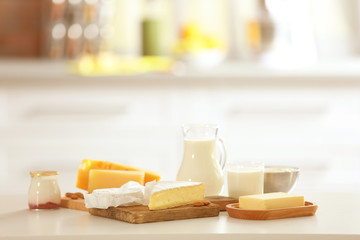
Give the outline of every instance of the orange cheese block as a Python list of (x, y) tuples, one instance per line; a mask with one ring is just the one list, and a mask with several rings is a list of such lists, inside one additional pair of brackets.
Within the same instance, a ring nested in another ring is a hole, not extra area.
[(124, 184), (130, 181), (134, 181), (144, 185), (144, 180), (145, 174), (144, 172), (136, 171), (114, 170), (113, 170), (92, 169), (89, 174), (89, 178), (88, 191), (90, 194), (93, 190), (97, 189), (110, 188), (118, 188), (122, 186)]
[(105, 161), (86, 159), (84, 160), (83, 160), (80, 166), (79, 166), (77, 178), (76, 187), (87, 191), (88, 190), (89, 178), (89, 174), (90, 170), (94, 169), (113, 170), (139, 171), (144, 172), (145, 174), (144, 180), (144, 184), (151, 181), (156, 180), (157, 182), (160, 178), (160, 174), (154, 171), (149, 170), (147, 169), (116, 163)]

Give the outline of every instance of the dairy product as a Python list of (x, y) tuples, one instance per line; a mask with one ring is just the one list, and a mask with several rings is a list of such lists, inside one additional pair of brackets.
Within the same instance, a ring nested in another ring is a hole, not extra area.
[(77, 187), (84, 190), (88, 190), (89, 176), (89, 174), (90, 170), (94, 169), (115, 170), (138, 171), (145, 172), (144, 183), (150, 182), (154, 180), (158, 181), (160, 178), (160, 174), (154, 171), (149, 170), (147, 169), (116, 163), (105, 161), (86, 159), (84, 160), (83, 160), (80, 166), (79, 166), (77, 178), (76, 187)]
[(237, 198), (240, 196), (258, 194), (263, 194), (264, 176), (263, 169), (257, 168), (252, 168), (248, 168), (234, 169), (228, 169), (227, 171), (228, 191), (228, 195), (231, 197)]
[(91, 194), (85, 194), (85, 204), (86, 208), (95, 208), (106, 209), (109, 207), (126, 206), (139, 205), (144, 204), (144, 186), (134, 181), (130, 181), (119, 188), (95, 189)]
[(204, 184), (199, 182), (174, 181), (159, 181), (151, 190), (151, 192), (148, 206), (150, 210), (164, 209), (183, 205), (190, 204), (201, 201), (204, 201), (204, 194), (205, 190), (204, 188)]
[(183, 160), (178, 173), (176, 180), (181, 181), (188, 181), (203, 182), (205, 185), (205, 196), (218, 195), (221, 191), (224, 183), (223, 174), (217, 160), (216, 145), (216, 139), (214, 138), (212, 139), (184, 139), (184, 153)]
[(90, 170), (89, 178), (88, 191), (90, 194), (93, 190), (97, 189), (110, 188), (118, 188), (122, 186), (124, 184), (130, 181), (134, 181), (137, 182), (142, 185), (144, 184), (144, 178), (145, 174), (144, 172), (136, 171), (113, 170), (91, 169), (93, 170)]
[(61, 199), (61, 195), (57, 177), (58, 172), (54, 171), (34, 171), (30, 172), (31, 178), (31, 182), (28, 193), (28, 201), (29, 209), (39, 210), (40, 209), (56, 209), (60, 207)]
[(290, 194), (281, 192), (274, 193), (270, 193), (254, 195), (243, 196), (239, 197), (239, 208), (243, 209), (256, 210), (265, 210), (283, 208), (302, 206), (304, 206), (305, 202), (303, 196), (298, 196), (294, 194)]

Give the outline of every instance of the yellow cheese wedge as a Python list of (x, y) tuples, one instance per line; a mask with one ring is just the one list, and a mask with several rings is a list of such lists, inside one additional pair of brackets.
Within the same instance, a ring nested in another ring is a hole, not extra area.
[(144, 185), (144, 179), (145, 173), (143, 172), (135, 171), (113, 170), (106, 170), (92, 169), (91, 171), (90, 169), (89, 179), (88, 192), (92, 194), (92, 191), (96, 189), (111, 188), (118, 188), (130, 181), (134, 181)]
[(86, 159), (84, 160), (83, 160), (80, 166), (79, 166), (77, 178), (76, 187), (77, 187), (84, 190), (88, 190), (89, 176), (89, 171), (93, 169), (114, 170), (140, 171), (144, 172), (145, 174), (144, 183), (146, 183), (154, 180), (158, 181), (160, 178), (160, 174), (154, 171), (142, 168), (126, 165), (111, 162), (105, 161)]
[(163, 209), (190, 204), (201, 201), (204, 201), (204, 196), (205, 188), (203, 183), (196, 182), (176, 181), (161, 181), (156, 184), (151, 193), (148, 207), (150, 210), (154, 210)]
[(268, 193), (264, 194), (254, 195), (243, 196), (239, 197), (239, 208), (243, 209), (254, 210), (265, 210), (283, 208), (302, 206), (305, 204), (303, 196), (298, 196), (294, 194), (290, 194), (281, 192), (274, 193)]

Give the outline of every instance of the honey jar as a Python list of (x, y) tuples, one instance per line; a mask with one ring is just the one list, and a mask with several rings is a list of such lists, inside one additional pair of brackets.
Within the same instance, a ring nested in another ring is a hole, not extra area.
[(60, 189), (58, 183), (58, 171), (30, 171), (31, 181), (28, 193), (28, 204), (30, 210), (51, 209), (59, 209), (61, 201), (61, 196)]

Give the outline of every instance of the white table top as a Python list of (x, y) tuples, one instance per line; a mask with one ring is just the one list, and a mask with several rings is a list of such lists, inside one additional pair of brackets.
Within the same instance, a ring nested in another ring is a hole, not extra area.
[(319, 207), (315, 216), (262, 221), (234, 219), (228, 216), (227, 212), (221, 212), (219, 217), (214, 217), (143, 224), (133, 224), (91, 215), (86, 212), (68, 209), (33, 211), (27, 210), (27, 196), (0, 196), (0, 239), (105, 239), (145, 239), (183, 239), (189, 240), (194, 239), (250, 239), (254, 240), (263, 239), (271, 240), (292, 239), (360, 239), (360, 192), (355, 193), (314, 193), (304, 194), (307, 201), (317, 203)]

